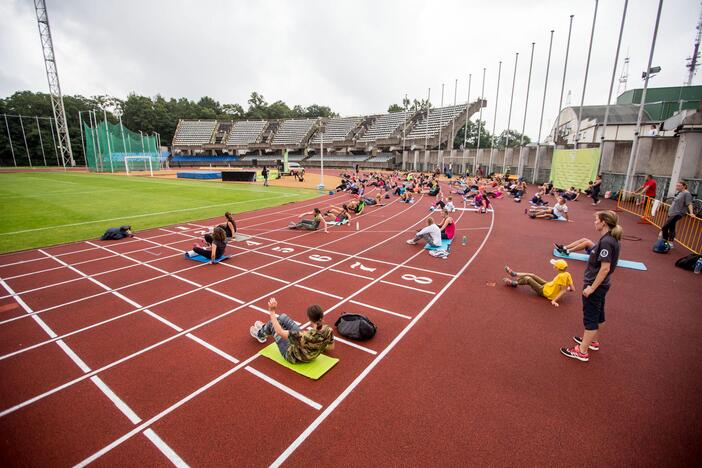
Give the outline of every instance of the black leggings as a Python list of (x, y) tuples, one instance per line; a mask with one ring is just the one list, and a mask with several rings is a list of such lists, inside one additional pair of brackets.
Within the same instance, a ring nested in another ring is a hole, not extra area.
[(593, 187), (591, 196), (593, 201), (593, 203), (597, 203), (599, 201), (600, 187), (598, 186), (594, 187)]
[(675, 215), (668, 218), (666, 222), (662, 228), (662, 235), (664, 239), (670, 242), (674, 241), (676, 233), (676, 224), (682, 217), (682, 215)]

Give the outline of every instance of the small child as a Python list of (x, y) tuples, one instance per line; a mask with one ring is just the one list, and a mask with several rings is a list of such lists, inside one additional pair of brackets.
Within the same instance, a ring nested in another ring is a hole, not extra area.
[(539, 295), (549, 299), (553, 306), (558, 307), (558, 301), (566, 291), (574, 291), (572, 276), (566, 271), (568, 266), (566, 261), (559, 259), (551, 259), (550, 263), (558, 273), (552, 281), (547, 282), (533, 273), (518, 273), (513, 271), (509, 266), (505, 266), (505, 271), (509, 274), (511, 278), (503, 278), (503, 283), (508, 286), (516, 287), (519, 285), (528, 285)]

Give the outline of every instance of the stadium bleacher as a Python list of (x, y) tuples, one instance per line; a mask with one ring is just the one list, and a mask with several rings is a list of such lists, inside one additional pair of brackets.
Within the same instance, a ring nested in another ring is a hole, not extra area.
[(368, 143), (373, 142), (379, 139), (387, 138), (394, 134), (412, 115), (410, 112), (397, 112), (377, 116), (375, 120), (367, 130), (357, 141), (360, 143)]
[(317, 119), (303, 119), (299, 120), (284, 120), (279, 127), (277, 132), (273, 138), (272, 145), (302, 146), (303, 141), (310, 132), (315, 124), (317, 123)]
[[(349, 140), (354, 129), (359, 126), (362, 121), (362, 117), (347, 117), (345, 118), (334, 118), (330, 119), (325, 123), (324, 138), (324, 144), (330, 143), (341, 142)], [(310, 144), (317, 145), (321, 144), (322, 132), (317, 131), (310, 141)]]
[[(329, 162), (346, 162), (350, 163), (367, 161), (366, 160), (371, 156), (366, 154), (364, 155), (342, 154), (324, 154), (324, 160), (325, 164)], [(317, 154), (310, 157), (305, 161), (314, 162), (321, 162), (321, 155)]]
[(173, 146), (196, 146), (208, 144), (212, 141), (214, 132), (217, 125), (217, 120), (180, 120), (175, 133), (173, 141)]
[(267, 125), (266, 121), (261, 120), (259, 121), (239, 121), (235, 122), (229, 133), (227, 140), (227, 145), (231, 146), (238, 145), (247, 145), (256, 143)]
[(450, 124), (452, 120), (459, 116), (466, 108), (465, 104), (451, 106), (440, 108), (430, 109), (428, 118), (425, 117), (416, 124), (406, 136), (406, 140), (431, 138), (439, 134), (439, 130)]

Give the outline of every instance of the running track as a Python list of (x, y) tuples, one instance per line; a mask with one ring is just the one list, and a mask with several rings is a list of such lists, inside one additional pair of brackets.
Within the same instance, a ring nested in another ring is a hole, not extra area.
[[(643, 464), (669, 463), (699, 452), (694, 435), (699, 435), (700, 365), (673, 348), (632, 363), (636, 343), (643, 342), (654, 328), (665, 333), (657, 343), (700, 335), (700, 322), (690, 317), (691, 295), (663, 298), (642, 288), (665, 273), (692, 287), (694, 279), (654, 263), (660, 259), (645, 257), (652, 275), (618, 269), (620, 295), (610, 299), (612, 345), (583, 366), (560, 357), (557, 351), (580, 326), (578, 298), (566, 298), (558, 311), (529, 293), (497, 287), (503, 264), (529, 265), (544, 276), (554, 224), (567, 236), (581, 234), (591, 226), (589, 206), (574, 206), (576, 223), (534, 222), (520, 215), (522, 206), (498, 200), (496, 213), (457, 212), (457, 239), (447, 260), (436, 259), (403, 242), (424, 222), (430, 201), (424, 198), (409, 206), (389, 199), (386, 206), (369, 208), (348, 226), (331, 228), (329, 234), (289, 231), (284, 227), (302, 211), (348, 198), (339, 195), (240, 215), (237, 220), (249, 241), (230, 244), (231, 259), (217, 267), (188, 261), (181, 256), (215, 219), (140, 232), (135, 239), (114, 243), (90, 241), (0, 256), (0, 427), (3, 459), (7, 465), (167, 465), (305, 465), (311, 455), (321, 465), (422, 464)], [(380, 329), (370, 342), (354, 343), (340, 339), (332, 354), (342, 361), (316, 383), (256, 356), (262, 346), (248, 335), (249, 324), (266, 318), (265, 302), (273, 294), (281, 310), (303, 323), (305, 306), (315, 301), (324, 307), (330, 324), (344, 311), (367, 314)], [(593, 414), (596, 428), (586, 425), (587, 438), (577, 441), (571, 432), (582, 414)], [(647, 311), (643, 304), (680, 310), (674, 322)], [(570, 266), (578, 285), (584, 265)], [(625, 229), (649, 235), (649, 230), (631, 223)], [(642, 258), (646, 249), (633, 245), (628, 252)], [(583, 448), (599, 454), (591, 462), (583, 458)], [(683, 430), (685, 414), (694, 433)], [(462, 235), (468, 235), (468, 246), (459, 245)]]

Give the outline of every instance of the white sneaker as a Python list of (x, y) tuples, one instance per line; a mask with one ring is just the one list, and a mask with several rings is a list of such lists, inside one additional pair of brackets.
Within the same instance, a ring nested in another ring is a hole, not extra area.
[(415, 245), (417, 242), (415, 240), (411, 239), (409, 240), (407, 240), (406, 243), (411, 245)]
[(261, 343), (265, 343), (266, 342), (266, 338), (261, 338), (259, 334), (260, 328), (258, 328), (254, 325), (253, 324), (250, 328), (250, 335)]

